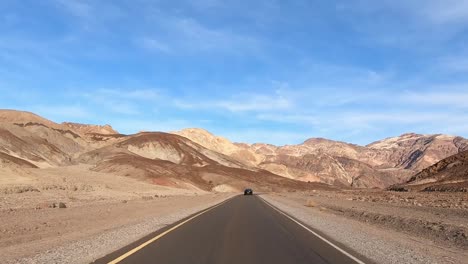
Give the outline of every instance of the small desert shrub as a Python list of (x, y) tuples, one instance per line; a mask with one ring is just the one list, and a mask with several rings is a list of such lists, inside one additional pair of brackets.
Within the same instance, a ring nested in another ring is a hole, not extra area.
[(0, 193), (7, 194), (15, 194), (30, 192), (41, 192), (38, 189), (31, 186), (13, 186), (15, 187), (10, 187), (4, 188), (0, 190)]
[(316, 207), (317, 205), (317, 203), (310, 199), (309, 198), (305, 204), (306, 207)]
[(67, 188), (67, 187), (62, 185), (58, 185), (52, 184), (54, 185), (46, 185), (41, 188), (43, 190), (66, 190)]
[(79, 199), (77, 197), (70, 195), (68, 195), (67, 198), (71, 201), (78, 201)]
[(94, 191), (94, 190), (93, 186), (86, 184), (81, 184), (78, 189), (81, 191), (85, 191), (87, 192)]

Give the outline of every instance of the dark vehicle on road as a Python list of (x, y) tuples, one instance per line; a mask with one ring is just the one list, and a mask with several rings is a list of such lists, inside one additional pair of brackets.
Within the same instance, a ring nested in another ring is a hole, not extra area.
[(244, 195), (253, 195), (253, 190), (249, 188), (244, 190)]

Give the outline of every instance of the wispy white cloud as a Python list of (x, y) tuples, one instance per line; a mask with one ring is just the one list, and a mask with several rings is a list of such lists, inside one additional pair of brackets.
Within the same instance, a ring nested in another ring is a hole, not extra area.
[(321, 123), (320, 120), (321, 118), (316, 115), (308, 114), (304, 113), (294, 114), (290, 114), (274, 113), (276, 114), (268, 113), (261, 113), (263, 114), (259, 114), (255, 117), (259, 120), (266, 121), (270, 121), (282, 123), (302, 124), (313, 125), (317, 125)]
[(341, 12), (352, 14), (351, 16), (347, 16), (349, 25), (359, 32), (364, 45), (374, 46), (376, 44), (395, 47), (399, 49), (411, 50), (414, 52), (432, 52), (439, 51), (445, 45), (454, 39), (457, 35), (462, 34), (468, 26), (468, 0), (415, 0), (411, 1), (401, 0), (384, 0), (380, 1), (366, 0), (358, 0), (356, 1), (349, 1), (339, 4), (337, 9)]
[(226, 109), (232, 112), (257, 111), (273, 110), (284, 109), (290, 108), (293, 104), (290, 100), (281, 96), (255, 95), (247, 95), (246, 98), (242, 97), (237, 98), (229, 100), (222, 100), (214, 103), (217, 106)]
[(25, 107), (29, 110), (40, 115), (54, 120), (55, 121), (63, 121), (77, 119), (88, 118), (92, 117), (92, 113), (88, 111), (85, 107), (78, 105), (38, 105), (30, 107)]
[(99, 89), (94, 92), (86, 93), (87, 96), (103, 96), (113, 98), (125, 99), (130, 100), (134, 99), (135, 100), (155, 100), (159, 98), (160, 94), (158, 90), (154, 89), (113, 89), (105, 88), (103, 89)]
[(460, 122), (455, 123), (449, 127), (446, 126), (442, 127), (437, 131), (434, 132), (438, 133), (442, 133), (456, 135), (465, 135), (465, 138), (468, 138), (466, 135), (468, 135), (468, 120), (457, 120)]
[[(348, 93), (336, 94), (330, 97), (319, 95), (319, 102), (314, 102), (305, 96), (301, 99), (296, 99), (294, 108), (281, 111), (271, 110), (262, 111), (254, 116), (258, 121), (281, 126), (281, 124), (302, 128), (308, 128), (317, 135), (327, 137), (341, 134), (341, 138), (354, 138), (371, 133), (377, 133), (389, 129), (402, 132), (443, 133), (466, 135), (468, 131), (463, 124), (468, 123), (468, 115), (464, 110), (468, 108), (468, 89), (462, 89), (464, 84), (459, 84), (452, 87), (446, 86), (444, 90), (442, 87), (432, 86), (433, 90), (428, 89), (417, 91), (393, 93), (389, 91), (383, 91), (376, 93), (361, 91), (356, 91), (348, 101)], [(334, 100), (345, 103), (334, 104)], [(354, 143), (367, 143), (360, 140)]]
[[(0, 19), (8, 23), (0, 39), (0, 78), (3, 86), (15, 93), (0, 95), (0, 102), (6, 105), (13, 98), (17, 104), (42, 106), (31, 110), (47, 116), (80, 119), (98, 112), (107, 118), (121, 118), (115, 122), (124, 130), (174, 130), (203, 123), (180, 120), (183, 115), (189, 119), (199, 114), (208, 119), (227, 119), (247, 141), (286, 142), (302, 140), (315, 134), (322, 136), (360, 134), (378, 131), (422, 130), (443, 132), (458, 131), (468, 134), (465, 124), (468, 96), (468, 86), (462, 73), (468, 73), (468, 63), (463, 48), (468, 21), (468, 0), (388, 0), (376, 1), (368, 0), (342, 1), (344, 7), (331, 16), (317, 7), (317, 17), (308, 14), (307, 0), (301, 6), (280, 1), (230, 2), (214, 0), (186, 1), (163, 4), (159, 1), (137, 1), (51, 0), (52, 6), (40, 4), (39, 9), (46, 7), (53, 19), (44, 20), (42, 12), (32, 13), (12, 8), (13, 17)], [(75, 86), (92, 85), (84, 89), (76, 89), (78, 97), (59, 95), (64, 88)], [(46, 106), (49, 94), (56, 96), (59, 105), (54, 109)], [(161, 82), (177, 90), (147, 89)], [(184, 88), (194, 80), (205, 80), (195, 85), (208, 89)], [(177, 121), (152, 120), (155, 113)], [(258, 129), (244, 130), (240, 127), (246, 123), (256, 125)], [(151, 85), (124, 85), (128, 79)], [(332, 44), (326, 46), (316, 45), (322, 38)], [(57, 28), (50, 23), (57, 21), (64, 24)], [(321, 29), (317, 22), (332, 26)], [(311, 19), (298, 12), (301, 7)], [(224, 92), (213, 92), (218, 87), (224, 88)], [(109, 88), (91, 90), (92, 86)], [(271, 78), (278, 78), (272, 85)], [(234, 16), (223, 16), (229, 12)]]
[(448, 56), (441, 58), (438, 62), (438, 69), (441, 69), (449, 72), (460, 73), (468, 73), (468, 56), (466, 55), (460, 55), (458, 56)]
[(146, 31), (145, 36), (136, 38), (136, 44), (151, 51), (161, 51), (165, 52), (172, 51), (176, 51), (180, 53), (193, 52), (225, 52), (233, 54), (248, 52), (252, 54), (260, 52), (261, 42), (257, 37), (236, 32), (231, 29), (217, 26), (207, 25), (192, 17), (184, 16), (171, 16), (160, 12), (160, 15), (152, 18), (158, 25), (159, 31)]
[(167, 53), (171, 52), (171, 48), (166, 44), (155, 38), (145, 37), (135, 40), (137, 44), (141, 46), (147, 50), (160, 52)]
[(292, 100), (281, 95), (250, 94), (242, 94), (244, 95), (235, 96), (229, 99), (209, 100), (203, 100), (195, 102), (189, 102), (177, 99), (174, 99), (174, 106), (183, 109), (215, 109), (226, 110), (232, 112), (252, 112), (275, 110), (282, 110), (291, 108), (295, 105)]
[(341, 122), (339, 123), (363, 127), (369, 126), (372, 124), (376, 125), (383, 124), (424, 124), (433, 122), (440, 123), (448, 123), (452, 124), (468, 120), (468, 115), (455, 115), (448, 113), (426, 112), (402, 111), (386, 112), (381, 112), (377, 113), (367, 112), (356, 112), (346, 113), (339, 118)]
[[(53, 0), (53, 2), (57, 8), (65, 14), (71, 14), (71, 19), (68, 19), (64, 22), (68, 23), (77, 24), (79, 29), (88, 32), (109, 32), (113, 25), (108, 22), (119, 20), (118, 19), (125, 17), (125, 13), (122, 9), (118, 1), (103, 1), (81, 0)], [(70, 18), (70, 16), (66, 17)]]
[(431, 22), (436, 24), (443, 25), (458, 23), (468, 23), (468, 0), (423, 0), (418, 2), (417, 0), (418, 4), (414, 6), (414, 12), (420, 12)]
[(55, 0), (56, 3), (61, 7), (62, 7), (75, 16), (83, 18), (88, 18), (92, 17), (94, 11), (91, 5), (91, 4), (86, 1), (82, 0)]
[[(468, 108), (468, 90), (462, 91), (443, 91), (444, 89), (442, 87), (441, 91), (433, 92), (422, 91), (420, 92), (406, 92), (401, 95), (399, 99), (403, 102), (417, 105), (438, 106), (442, 106), (460, 108)], [(468, 89), (468, 84), (465, 85), (466, 89)]]
[(112, 89), (106, 88), (104, 89), (100, 89), (79, 93), (74, 93), (78, 96), (85, 99), (89, 102), (91, 102), (101, 108), (101, 110), (108, 111), (118, 114), (129, 115), (136, 115), (141, 113), (142, 109), (142, 103), (150, 103), (160, 99), (160, 95), (159, 90), (153, 89)]
[(214, 0), (191, 0), (187, 1), (190, 5), (200, 10), (203, 10), (211, 8), (218, 7), (224, 3), (226, 1)]
[(176, 19), (172, 25), (177, 32), (179, 32), (190, 41), (189, 45), (197, 47), (204, 50), (207, 50), (223, 48), (230, 48), (246, 46), (251, 47), (256, 44), (256, 40), (254, 38), (234, 33), (226, 29), (215, 29), (207, 27), (195, 20), (190, 18)]

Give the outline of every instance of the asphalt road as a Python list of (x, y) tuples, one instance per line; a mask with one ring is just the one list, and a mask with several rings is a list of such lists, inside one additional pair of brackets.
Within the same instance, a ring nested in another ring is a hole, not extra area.
[[(95, 262), (98, 263), (108, 263), (117, 259), (119, 263), (160, 263), (181, 264), (238, 263), (272, 264), (279, 263), (283, 264), (290, 263), (363, 263), (338, 249), (316, 236), (300, 225), (281, 213), (277, 211), (258, 197), (254, 196), (238, 196), (189, 220), (182, 221), (148, 236)], [(142, 245), (145, 241), (148, 245)]]

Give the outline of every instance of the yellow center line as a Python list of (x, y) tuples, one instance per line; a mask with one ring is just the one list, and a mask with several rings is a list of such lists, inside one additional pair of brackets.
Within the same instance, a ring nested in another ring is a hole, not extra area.
[(134, 248), (126, 253), (111, 261), (107, 263), (109, 264), (115, 264), (123, 260), (148, 245), (157, 240), (186, 223), (203, 214), (227, 202), (233, 198), (229, 199), (224, 201), (197, 214), (169, 229), (160, 234), (153, 238)]

